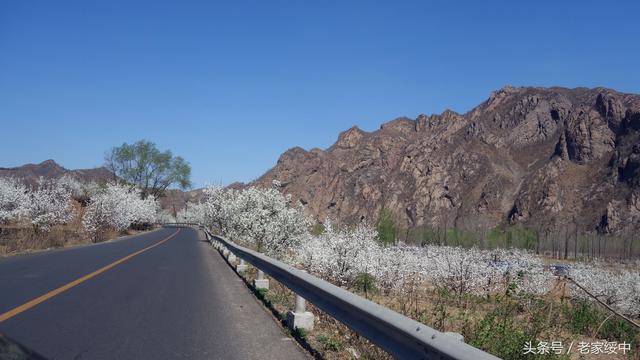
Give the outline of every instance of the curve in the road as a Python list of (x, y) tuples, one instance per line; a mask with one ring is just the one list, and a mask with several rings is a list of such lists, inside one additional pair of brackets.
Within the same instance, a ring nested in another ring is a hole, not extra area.
[[(0, 314), (4, 314), (55, 289), (63, 290), (56, 295), (0, 323), (0, 333), (48, 359), (83, 359), (100, 360), (123, 359), (219, 359), (232, 360), (263, 359), (308, 359), (307, 355), (253, 296), (243, 282), (210, 245), (201, 231), (183, 226), (175, 236), (176, 228), (166, 228), (115, 241), (80, 247), (47, 251), (0, 259)], [(71, 287), (64, 286), (104, 268), (108, 269)], [(173, 235), (171, 241), (160, 242)]]

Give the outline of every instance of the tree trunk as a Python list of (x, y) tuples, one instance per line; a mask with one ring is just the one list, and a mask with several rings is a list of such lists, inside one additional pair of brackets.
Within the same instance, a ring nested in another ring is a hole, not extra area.
[(565, 236), (564, 253), (564, 259), (566, 260), (568, 257), (568, 250), (569, 238), (569, 234), (568, 229), (565, 229)]

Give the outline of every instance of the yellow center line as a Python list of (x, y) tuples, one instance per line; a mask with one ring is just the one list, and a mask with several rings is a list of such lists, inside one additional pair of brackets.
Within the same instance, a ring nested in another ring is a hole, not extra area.
[(7, 320), (29, 309), (34, 307), (43, 302), (90, 279), (124, 262), (169, 240), (179, 233), (180, 229), (179, 228), (176, 232), (156, 243), (128, 255), (101, 268), (79, 278), (31, 300), (0, 315), (0, 322)]

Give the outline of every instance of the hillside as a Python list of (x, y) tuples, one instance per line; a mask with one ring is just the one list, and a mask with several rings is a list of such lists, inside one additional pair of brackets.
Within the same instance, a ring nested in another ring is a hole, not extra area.
[(188, 207), (190, 203), (198, 203), (204, 196), (203, 189), (197, 189), (185, 191), (178, 189), (168, 189), (163, 197), (158, 198), (161, 208), (168, 210), (171, 213), (178, 212)]
[(89, 182), (104, 183), (112, 180), (115, 176), (110, 171), (103, 167), (88, 169), (82, 169), (70, 170), (61, 166), (53, 160), (49, 159), (38, 164), (28, 164), (17, 167), (9, 168), (0, 168), (0, 177), (14, 177), (22, 179), (27, 183), (32, 185), (35, 184), (40, 177), (47, 179), (57, 179), (66, 175), (71, 176), (83, 182)]
[(306, 206), (308, 212), (320, 220), (328, 217), (348, 224), (374, 220), (382, 206), (391, 209), (405, 227), (433, 226), (488, 227), (506, 223), (519, 223), (544, 229), (557, 229), (576, 223), (583, 231), (598, 230), (609, 233), (629, 230), (637, 225), (640, 213), (640, 96), (601, 88), (520, 88), (506, 87), (493, 93), (486, 101), (464, 114), (448, 111), (433, 115), (420, 115), (415, 119), (399, 118), (383, 124), (378, 131), (366, 132), (354, 127), (340, 134), (336, 143), (326, 150), (294, 148), (282, 154), (276, 165), (252, 184), (268, 187), (274, 179), (279, 180), (284, 191)]

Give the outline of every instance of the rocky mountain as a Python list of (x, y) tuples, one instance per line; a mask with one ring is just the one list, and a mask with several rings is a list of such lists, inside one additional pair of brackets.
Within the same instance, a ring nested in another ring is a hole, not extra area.
[(40, 177), (47, 179), (56, 179), (68, 175), (76, 178), (79, 180), (87, 182), (91, 181), (99, 183), (104, 183), (113, 180), (114, 176), (112, 172), (103, 167), (87, 169), (70, 170), (63, 167), (58, 164), (53, 160), (49, 159), (38, 164), (27, 164), (22, 166), (10, 168), (0, 168), (0, 177), (14, 177), (23, 179), (26, 183), (34, 185)]
[(403, 226), (491, 227), (499, 224), (516, 223), (550, 229), (576, 224), (586, 231), (596, 230), (609, 233), (629, 230), (639, 225), (640, 213), (640, 95), (626, 94), (603, 88), (522, 88), (506, 87), (495, 92), (483, 103), (464, 114), (448, 111), (433, 115), (420, 115), (416, 119), (398, 118), (382, 125), (378, 131), (366, 132), (354, 127), (340, 134), (336, 143), (326, 150), (293, 148), (282, 154), (275, 166), (252, 184), (269, 187), (273, 180), (280, 180), (282, 190), (304, 205), (310, 214), (321, 220), (328, 216), (343, 223), (374, 221), (381, 207), (391, 208)]

